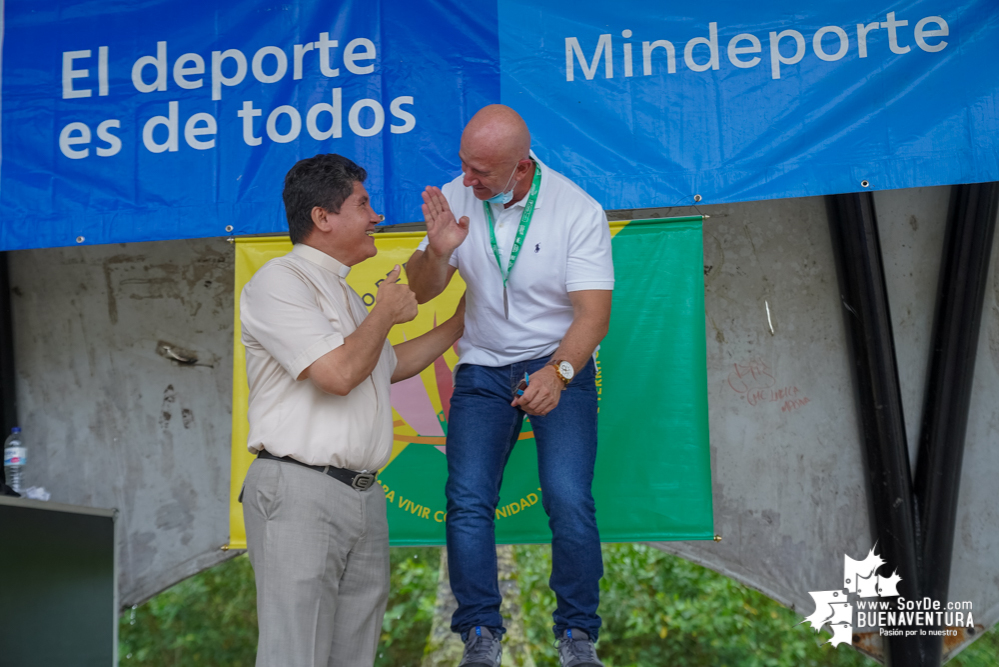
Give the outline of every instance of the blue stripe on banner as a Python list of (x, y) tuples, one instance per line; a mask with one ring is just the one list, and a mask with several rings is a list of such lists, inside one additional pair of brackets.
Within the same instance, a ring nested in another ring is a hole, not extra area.
[(576, 0), (499, 0), (502, 102), (515, 106), (528, 119), (540, 157), (569, 175), (608, 209), (690, 204), (697, 193), (708, 203), (816, 195), (871, 189), (887, 189), (999, 179), (999, 29), (993, 0), (927, 0), (874, 4), (852, 0), (805, 4), (783, 0), (758, 3), (730, 0), (686, 8), (682, 15), (653, 0), (611, 3)]
[(495, 4), (445, 0), (328, 3), (314, 0), (244, 2), (158, 0), (134, 4), (8, 0), (3, 88), (2, 145), (4, 168), (0, 182), (0, 247), (7, 249), (115, 242), (227, 235), (273, 232), (287, 230), (280, 195), (284, 175), (295, 160), (322, 152), (337, 152), (352, 158), (370, 172), (366, 185), (377, 209), (395, 223), (422, 219), (419, 193), (427, 184), (439, 184), (461, 172), (457, 151), (462, 126), (479, 107), (499, 100)]

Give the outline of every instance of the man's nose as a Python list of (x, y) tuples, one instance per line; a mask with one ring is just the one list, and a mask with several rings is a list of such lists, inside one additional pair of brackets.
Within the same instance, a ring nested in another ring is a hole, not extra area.
[(479, 184), (478, 179), (475, 178), (464, 172), (463, 173), (463, 183), (464, 187), (472, 187)]

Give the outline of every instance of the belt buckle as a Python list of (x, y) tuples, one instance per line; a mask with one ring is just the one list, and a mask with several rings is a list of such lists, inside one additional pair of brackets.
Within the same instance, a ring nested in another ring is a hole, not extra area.
[(354, 478), (351, 483), (352, 488), (363, 491), (371, 487), (375, 480), (376, 475), (371, 473), (358, 473)]

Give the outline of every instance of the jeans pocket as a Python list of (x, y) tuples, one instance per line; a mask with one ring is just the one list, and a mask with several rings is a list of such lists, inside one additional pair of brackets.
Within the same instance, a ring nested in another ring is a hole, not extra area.
[(484, 368), (473, 364), (465, 364), (458, 366), (454, 374), (454, 394), (474, 395), (481, 394), (484, 387), (489, 385), (486, 377)]

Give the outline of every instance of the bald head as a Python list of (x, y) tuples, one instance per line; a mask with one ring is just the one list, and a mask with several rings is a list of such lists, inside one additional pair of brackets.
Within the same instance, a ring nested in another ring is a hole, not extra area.
[(476, 159), (502, 163), (514, 163), (528, 158), (531, 144), (530, 134), (526, 124), (518, 113), (505, 105), (494, 104), (484, 107), (476, 113), (466, 126), (461, 138), (461, 152)]
[(479, 110), (466, 126), (462, 135), (459, 155), (464, 176), (463, 181), (464, 186), (473, 188), (474, 194), (478, 199), (486, 201), (501, 193), (512, 192), (512, 202), (516, 202), (526, 194), (535, 169), (534, 163), (530, 158), (531, 140), (527, 125), (517, 112), (505, 105), (490, 105)]

